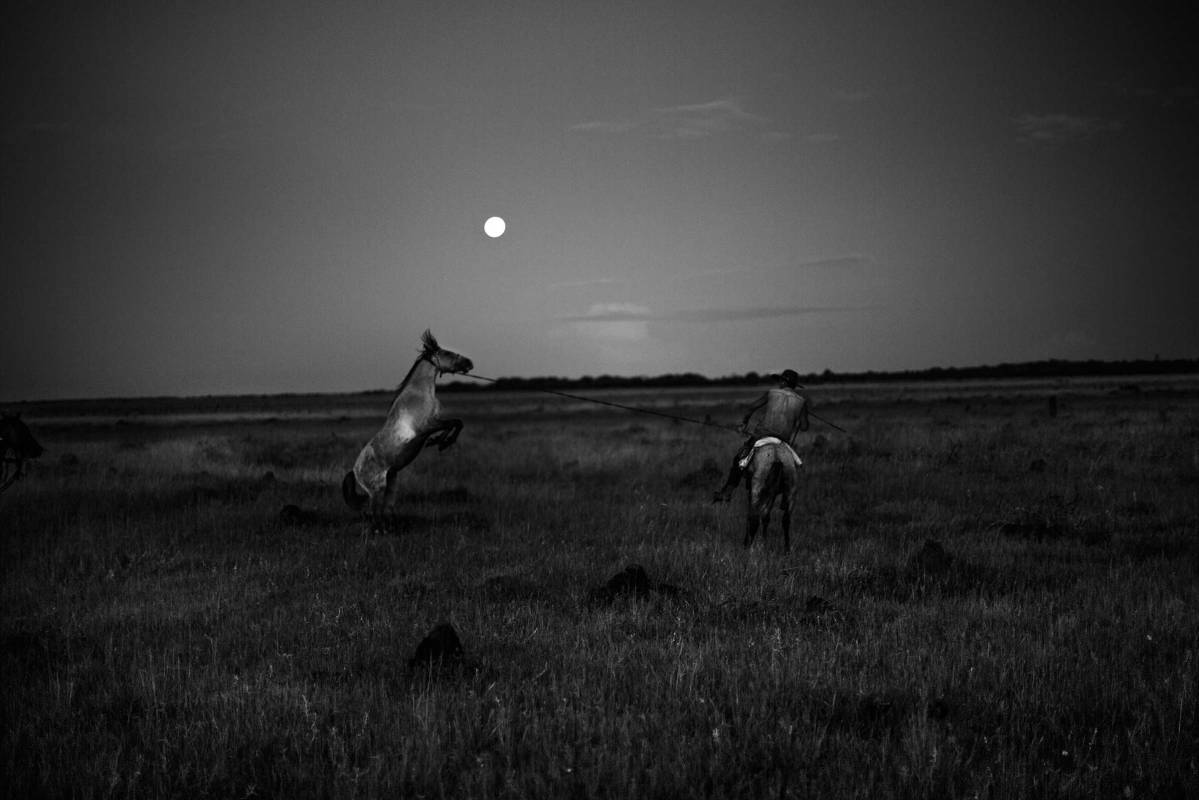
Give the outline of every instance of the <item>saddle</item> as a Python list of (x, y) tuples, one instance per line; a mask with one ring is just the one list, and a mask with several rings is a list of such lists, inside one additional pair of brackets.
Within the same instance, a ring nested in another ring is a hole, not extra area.
[(758, 439), (745, 457), (738, 462), (738, 466), (742, 469), (746, 468), (752, 459), (755, 451), (761, 447), (771, 445), (783, 445), (788, 453), (794, 458), (797, 467), (802, 466), (803, 462), (791, 446), (780, 439), (772, 436), (766, 436)]

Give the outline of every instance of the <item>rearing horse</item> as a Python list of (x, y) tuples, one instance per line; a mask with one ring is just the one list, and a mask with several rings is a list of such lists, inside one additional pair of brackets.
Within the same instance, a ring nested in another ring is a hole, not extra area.
[(464, 374), (474, 368), (471, 360), (463, 355), (441, 348), (430, 331), (426, 330), (422, 337), (423, 349), (401, 384), (381, 430), (366, 444), (357, 457), (353, 470), (346, 474), (342, 482), (343, 496), (349, 507), (360, 510), (367, 506), (376, 523), (393, 516), (398, 493), (397, 474), (417, 457), (423, 447), (435, 445), (443, 451), (455, 442), (463, 426), (462, 420), (441, 418), (441, 405), (435, 395), (435, 379), (443, 373)]
[(791, 510), (795, 502), (798, 486), (799, 468), (802, 462), (791, 447), (777, 438), (771, 437), (758, 441), (747, 460), (747, 497), (748, 501), (746, 531), (744, 546), (749, 548), (760, 526), (764, 538), (774, 503), (778, 499), (782, 516), (783, 549), (787, 552), (790, 548), (790, 534)]

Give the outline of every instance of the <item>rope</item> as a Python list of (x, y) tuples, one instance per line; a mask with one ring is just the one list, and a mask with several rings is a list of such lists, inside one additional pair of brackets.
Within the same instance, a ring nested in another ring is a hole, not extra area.
[[(631, 406), (595, 398), (590, 398), (549, 389), (537, 388), (526, 390), (549, 394), (575, 400), (607, 406), (629, 411), (662, 417), (677, 421), (695, 424), (727, 430), (743, 434), (741, 430), (734, 426), (713, 422), (709, 420), (699, 420), (654, 410)], [(472, 373), (465, 373), (464, 376), (496, 384), (500, 379), (486, 377)]]
[(809, 411), (809, 416), (825, 424), (842, 433), (849, 434), (847, 430), (836, 424)]
[[(579, 401), (592, 403), (616, 408), (633, 412), (657, 416), (681, 422), (685, 422), (734, 432), (740, 435), (746, 435), (740, 427), (715, 422), (708, 420), (700, 420), (659, 411), (626, 405), (596, 398), (585, 397), (555, 390), (542, 388), (535, 388), (526, 390), (549, 394)], [(463, 376), (491, 383), (496, 383), (500, 380), (471, 373), (464, 373)], [(847, 433), (844, 429), (810, 412), (810, 416), (842, 432)]]

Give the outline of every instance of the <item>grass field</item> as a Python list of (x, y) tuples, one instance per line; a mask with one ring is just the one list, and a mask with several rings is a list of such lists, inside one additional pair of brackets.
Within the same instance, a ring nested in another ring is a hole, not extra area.
[[(442, 399), (468, 426), (454, 449), (426, 452), (407, 472), (402, 534), (375, 535), (340, 502), (339, 481), (387, 408), (385, 396), (31, 404), (24, 417), (48, 451), (28, 475), (0, 498), (3, 670), (1, 767), (9, 796), (662, 797), (1199, 797), (1199, 378), (812, 388), (816, 411), (850, 430), (848, 437), (816, 424), (802, 442), (803, 479), (791, 553), (782, 555), (776, 529), (743, 550), (744, 497), (725, 508), (708, 504), (740, 439), (721, 431), (536, 395), (448, 394)], [(687, 416), (735, 421), (755, 390), (604, 394)], [(632, 564), (676, 589), (589, 603), (590, 591)], [(452, 623), (466, 652), (458, 662), (408, 666), (419, 641), (439, 622)], [(950, 559), (917, 556), (930, 538)]]

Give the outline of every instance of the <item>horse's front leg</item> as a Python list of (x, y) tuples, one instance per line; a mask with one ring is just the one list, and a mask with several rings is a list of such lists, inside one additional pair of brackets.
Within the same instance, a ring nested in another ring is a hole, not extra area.
[(460, 419), (441, 420), (439, 427), (426, 439), (425, 447), (436, 445), (443, 451), (455, 443), (464, 425)]
[(758, 522), (756, 514), (755, 501), (753, 490), (753, 475), (752, 471), (747, 469), (744, 476), (746, 487), (746, 530), (743, 542), (744, 548), (749, 548), (757, 532)]
[(759, 525), (759, 516), (758, 499), (753, 490), (753, 476), (750, 472), (747, 476), (747, 484), (746, 497), (747, 501), (746, 512), (746, 532), (744, 540), (744, 547), (749, 549), (757, 533)]

